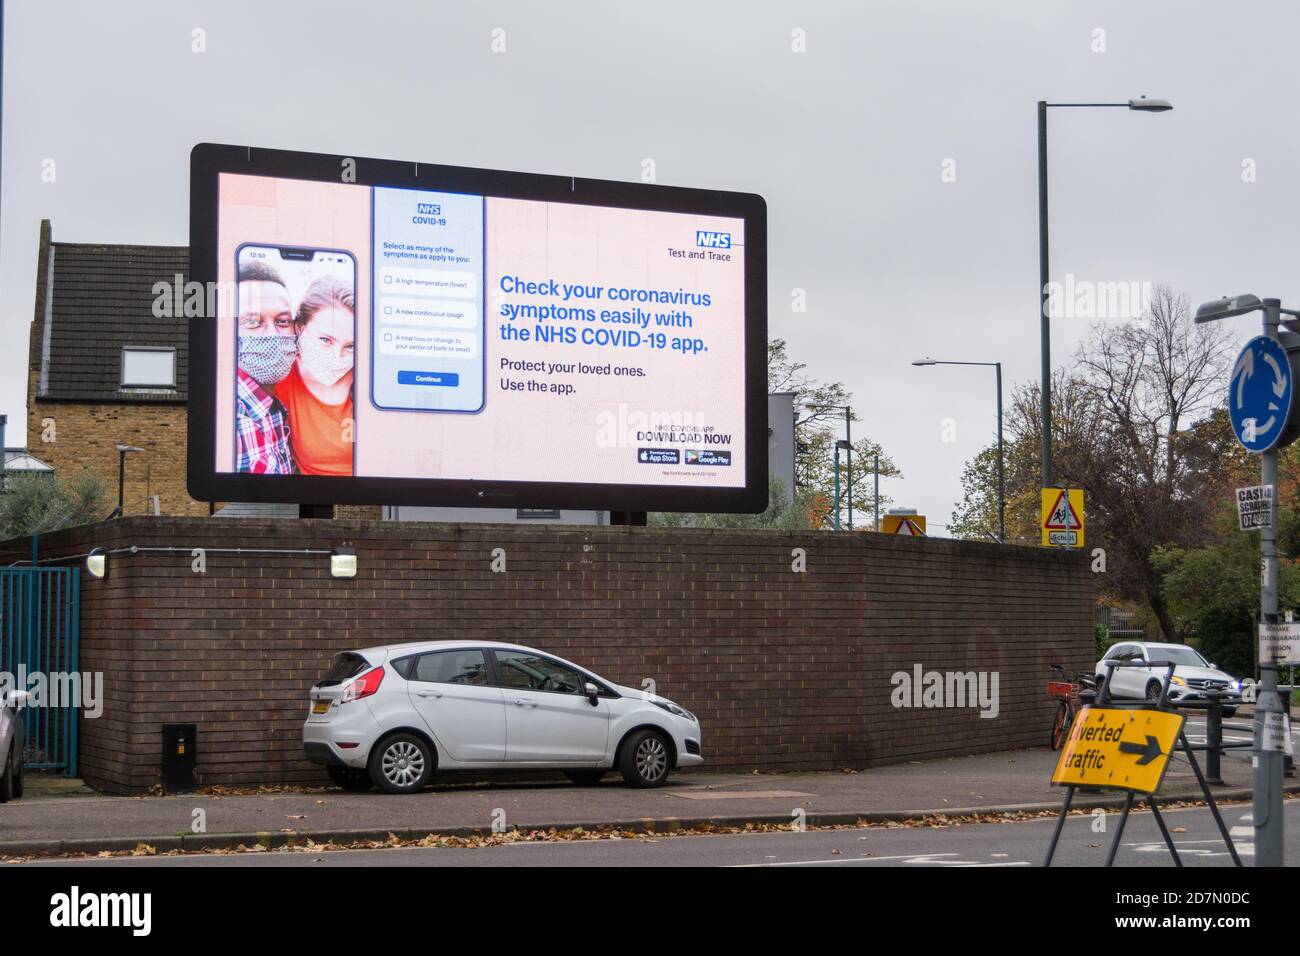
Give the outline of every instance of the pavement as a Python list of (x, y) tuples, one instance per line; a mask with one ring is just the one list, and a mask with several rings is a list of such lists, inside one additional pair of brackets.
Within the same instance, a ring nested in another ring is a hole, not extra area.
[[(612, 773), (598, 787), (575, 787), (558, 774), (504, 782), (460, 783), (442, 780), (418, 795), (394, 796), (373, 792), (357, 794), (334, 789), (257, 792), (207, 792), (170, 796), (121, 797), (96, 794), (74, 781), (29, 775), (28, 796), (0, 807), (0, 858), (128, 851), (143, 843), (159, 852), (228, 849), (241, 845), (271, 847), (305, 843), (354, 843), (388, 839), (419, 840), (432, 833), (450, 837), (489, 833), (495, 829), (558, 830), (610, 828), (638, 832), (662, 832), (703, 826), (787, 825), (799, 819), (811, 827), (991, 814), (1031, 814), (1059, 810), (1063, 793), (1048, 783), (1057, 755), (1045, 747), (841, 772), (764, 774), (691, 771), (674, 775), (667, 786), (654, 790), (631, 789)], [(1224, 755), (1223, 786), (1213, 788), (1217, 800), (1249, 799), (1250, 752), (1243, 749)], [(1161, 794), (1162, 801), (1199, 797), (1199, 788), (1184, 757), (1172, 760)], [(1075, 808), (1119, 807), (1122, 796), (1082, 792), (1076, 796)], [(1228, 721), (1225, 737), (1247, 740), (1249, 722)], [(1203, 729), (1190, 719), (1186, 733), (1194, 744), (1203, 738)], [(1293, 776), (1285, 781), (1291, 791), (1300, 791), (1300, 782)]]
[[(480, 848), (445, 846), (408, 846), (328, 852), (313, 847), (280, 852), (127, 856), (77, 861), (78, 866), (119, 868), (266, 867), (509, 867), (720, 866), (749, 867), (984, 867), (1013, 868), (1043, 865), (1055, 822), (1047, 817), (1020, 821), (991, 823), (731, 833), (678, 838), (658, 835), (579, 841), (514, 842)], [(1231, 867), (1232, 858), (1208, 808), (1171, 808), (1161, 812), (1184, 867)], [(1099, 832), (1093, 814), (1071, 817), (1065, 825), (1053, 859), (1053, 866), (1103, 866), (1113, 840), (1119, 814), (1109, 813), (1106, 832)], [(1121, 867), (1170, 867), (1171, 857), (1151, 812), (1134, 812), (1125, 827), (1114, 862)], [(1242, 864), (1251, 867), (1255, 856), (1249, 806), (1224, 806), (1225, 823)], [(1288, 834), (1300, 827), (1300, 799), (1289, 799), (1284, 806)], [(1300, 840), (1290, 840), (1284, 865), (1300, 865)], [(42, 867), (67, 865), (67, 859), (29, 861), (24, 865)]]

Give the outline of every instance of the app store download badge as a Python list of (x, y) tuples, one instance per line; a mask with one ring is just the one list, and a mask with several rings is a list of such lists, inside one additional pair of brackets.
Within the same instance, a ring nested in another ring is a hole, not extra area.
[(639, 448), (638, 453), (638, 461), (643, 464), (672, 465), (680, 464), (680, 457), (678, 449), (651, 448)]
[(690, 465), (717, 466), (729, 466), (731, 462), (731, 451), (700, 450), (686, 449), (685, 454), (685, 464)]

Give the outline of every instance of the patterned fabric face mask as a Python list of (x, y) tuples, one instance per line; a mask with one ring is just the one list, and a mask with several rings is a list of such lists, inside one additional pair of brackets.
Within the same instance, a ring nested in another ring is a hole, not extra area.
[(346, 374), (352, 370), (353, 361), (351, 356), (338, 356), (309, 333), (299, 336), (299, 359), (302, 372), (308, 377), (327, 386), (333, 386)]
[(260, 385), (267, 386), (278, 384), (288, 375), (298, 351), (296, 339), (290, 336), (270, 335), (240, 336), (238, 355), (238, 365)]

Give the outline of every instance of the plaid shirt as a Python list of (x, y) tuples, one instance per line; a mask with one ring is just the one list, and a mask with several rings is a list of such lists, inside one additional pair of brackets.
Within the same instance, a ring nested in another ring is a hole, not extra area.
[(242, 473), (269, 474), (293, 474), (297, 472), (289, 442), (289, 427), (282, 404), (264, 389), (241, 368), (237, 370), (237, 455), (235, 470)]

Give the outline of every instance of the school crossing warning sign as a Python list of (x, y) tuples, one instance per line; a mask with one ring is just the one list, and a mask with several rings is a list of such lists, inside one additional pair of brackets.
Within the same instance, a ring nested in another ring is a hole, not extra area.
[(1076, 719), (1062, 751), (1052, 778), (1052, 784), (1119, 789), (1149, 795), (1158, 792), (1170, 757), (1182, 731), (1185, 719), (1181, 714), (1152, 710), (1084, 707)]
[(1084, 547), (1084, 493), (1082, 489), (1043, 488), (1041, 492), (1042, 502), (1042, 546), (1077, 548)]

